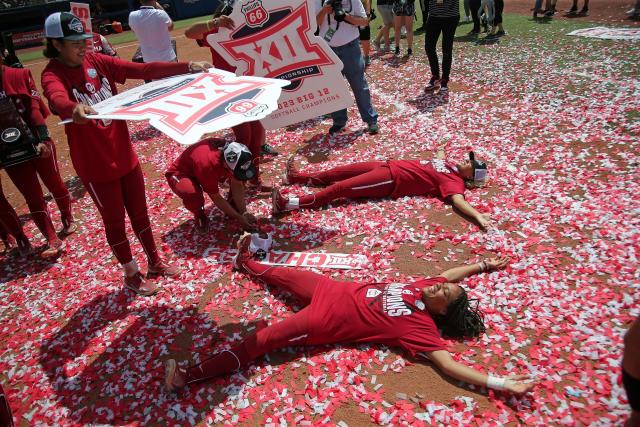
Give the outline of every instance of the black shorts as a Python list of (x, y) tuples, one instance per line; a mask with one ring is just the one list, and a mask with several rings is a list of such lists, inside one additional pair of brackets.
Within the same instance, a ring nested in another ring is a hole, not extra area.
[(635, 378), (630, 375), (623, 369), (622, 374), (623, 384), (627, 394), (627, 399), (633, 411), (640, 411), (640, 379)]
[(362, 41), (367, 41), (371, 39), (371, 32), (369, 24), (365, 27), (358, 27), (359, 31), (359, 40)]
[(393, 13), (397, 16), (415, 16), (415, 4), (413, 0), (404, 0), (406, 1), (395, 0), (393, 4)]

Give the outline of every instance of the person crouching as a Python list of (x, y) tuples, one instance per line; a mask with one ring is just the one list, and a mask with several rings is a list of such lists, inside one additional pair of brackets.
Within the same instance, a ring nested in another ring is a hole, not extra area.
[[(171, 165), (165, 174), (170, 187), (182, 200), (185, 208), (194, 214), (196, 231), (204, 235), (209, 229), (209, 220), (204, 211), (205, 200), (203, 193), (207, 193), (218, 208), (228, 216), (238, 221), (245, 230), (254, 230), (256, 225), (256, 218), (246, 210), (244, 181), (254, 178), (257, 173), (255, 166), (252, 162), (252, 154), (246, 146), (237, 142), (225, 143), (222, 139), (209, 138), (192, 145), (185, 150)], [(227, 200), (219, 194), (219, 183), (229, 181), (229, 196)]]

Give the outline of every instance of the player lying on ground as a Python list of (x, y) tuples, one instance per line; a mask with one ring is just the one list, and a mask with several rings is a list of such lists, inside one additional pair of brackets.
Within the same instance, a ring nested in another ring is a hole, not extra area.
[[(227, 215), (236, 220), (247, 230), (254, 230), (256, 223), (255, 217), (246, 211), (244, 181), (252, 179), (256, 176), (257, 172), (255, 165), (252, 161), (252, 154), (245, 145), (235, 142), (224, 144), (224, 140), (211, 138), (203, 140), (187, 148), (171, 165), (165, 173), (166, 178), (171, 188), (183, 201), (185, 207), (194, 214), (196, 230), (200, 233), (207, 233), (209, 226), (209, 221), (204, 211), (205, 198), (202, 192), (208, 193), (215, 205)], [(222, 197), (219, 193), (218, 184), (225, 181), (229, 181), (229, 201)]]
[(117, 94), (117, 83), (123, 84), (128, 79), (158, 79), (175, 75), (202, 71), (210, 67), (208, 63), (190, 62), (155, 62), (139, 64), (104, 55), (94, 54), (87, 49), (86, 39), (93, 36), (85, 33), (79, 18), (68, 12), (56, 12), (48, 17), (45, 22), (46, 45), (44, 55), (50, 59), (42, 74), (42, 87), (52, 109), (62, 119), (72, 119), (72, 123), (65, 124), (71, 160), (78, 175), (91, 197), (103, 220), (106, 237), (116, 258), (124, 269), (124, 286), (142, 295), (151, 295), (158, 291), (157, 284), (146, 281), (133, 257), (125, 225), (125, 211), (128, 215), (132, 228), (140, 242), (148, 259), (148, 276), (174, 276), (180, 273), (178, 269), (163, 262), (156, 246), (147, 209), (144, 180), (141, 167), (132, 145), (126, 122), (122, 120), (91, 120), (87, 116), (97, 113), (91, 106)]
[(473, 274), (504, 268), (508, 263), (508, 258), (500, 257), (473, 264), (452, 268), (435, 277), (408, 283), (366, 283), (340, 282), (312, 272), (280, 267), (267, 266), (255, 261), (249, 249), (257, 235), (243, 237), (238, 244), (238, 254), (234, 262), (235, 267), (272, 286), (276, 286), (293, 294), (306, 307), (288, 318), (258, 331), (234, 346), (185, 369), (178, 368), (175, 359), (167, 360), (165, 368), (165, 385), (170, 390), (177, 390), (187, 385), (227, 374), (246, 365), (254, 359), (278, 348), (293, 346), (369, 342), (401, 347), (413, 356), (419, 354), (430, 360), (448, 376), (473, 384), (522, 394), (533, 388), (534, 384), (524, 382), (526, 375), (495, 377), (466, 366), (453, 360), (438, 332), (439, 327), (447, 337), (458, 338), (476, 337), (485, 331), (481, 313), (472, 306), (466, 292), (457, 282)]
[(284, 198), (277, 187), (272, 192), (272, 214), (303, 208), (308, 209), (323, 206), (339, 198), (375, 198), (413, 196), (425, 195), (439, 197), (448, 201), (465, 215), (475, 220), (484, 229), (491, 227), (489, 215), (480, 213), (464, 199), (465, 184), (482, 185), (486, 179), (487, 168), (485, 163), (476, 159), (473, 152), (469, 152), (469, 159), (454, 165), (444, 160), (444, 152), (440, 151), (437, 158), (432, 160), (398, 160), (363, 162), (338, 167), (316, 173), (305, 173), (297, 171), (293, 168), (293, 157), (288, 159), (284, 184), (305, 183), (328, 187), (314, 194), (298, 197)]

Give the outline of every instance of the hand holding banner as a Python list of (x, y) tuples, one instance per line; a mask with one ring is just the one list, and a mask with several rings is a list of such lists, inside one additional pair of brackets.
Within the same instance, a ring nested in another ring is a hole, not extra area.
[(152, 126), (182, 144), (189, 145), (199, 141), (202, 135), (231, 127), (244, 122), (261, 119), (276, 109), (282, 86), (288, 85), (290, 81), (255, 77), (236, 77), (235, 74), (216, 69), (211, 69), (206, 73), (182, 75), (152, 82), (128, 90), (91, 106), (99, 114), (88, 117), (93, 119), (148, 120)]

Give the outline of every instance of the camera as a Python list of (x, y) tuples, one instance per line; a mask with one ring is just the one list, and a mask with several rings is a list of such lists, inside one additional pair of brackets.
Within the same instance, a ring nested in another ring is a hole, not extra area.
[(369, 15), (369, 20), (372, 21), (376, 19), (377, 17), (373, 8), (372, 7)]
[(329, 5), (332, 7), (334, 15), (334, 19), (338, 22), (342, 22), (344, 21), (346, 17), (346, 13), (343, 8), (342, 4), (342, 0), (327, 0), (324, 4)]

